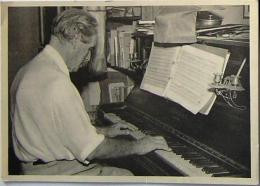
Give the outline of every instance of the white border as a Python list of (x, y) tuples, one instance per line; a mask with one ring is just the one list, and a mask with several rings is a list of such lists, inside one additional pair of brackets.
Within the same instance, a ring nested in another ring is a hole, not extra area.
[[(7, 160), (6, 162), (7, 154), (7, 146), (8, 142), (6, 139), (7, 129), (6, 120), (7, 90), (7, 79), (7, 63), (1, 63), (2, 77), (1, 85), (2, 90), (1, 93), (2, 113), (1, 127), (2, 131), (2, 159), (3, 157), (2, 165), (4, 169), (2, 172), (3, 179), (7, 181), (38, 181), (43, 182), (47, 181), (70, 182), (93, 182), (106, 183), (110, 182), (133, 183), (189, 183), (196, 184), (194, 183), (207, 184), (240, 184), (245, 185), (258, 184), (259, 170), (259, 161), (258, 157), (259, 153), (258, 142), (259, 141), (258, 134), (259, 129), (258, 125), (259, 121), (258, 114), (259, 103), (258, 98), (258, 40), (258, 0), (220, 0), (216, 1), (200, 0), (184, 0), (180, 1), (174, 0), (157, 1), (153, 0), (139, 1), (99, 1), (89, 0), (88, 2), (84, 1), (64, 1), (56, 2), (47, 0), (44, 2), (35, 0), (31, 1), (16, 2), (12, 0), (7, 3), (7, 0), (3, 0), (1, 4), (1, 12), (3, 12), (2, 5), (17, 6), (76, 6), (116, 6), (114, 5), (134, 6), (147, 5), (145, 6), (160, 5), (246, 5), (250, 4), (250, 36), (251, 40), (250, 45), (250, 85), (251, 89), (250, 93), (251, 101), (251, 160), (252, 178), (213, 178), (179, 177), (120, 177), (112, 176), (114, 177), (72, 176), (13, 176), (7, 175)], [(2, 35), (1, 36), (2, 41), (1, 43), (2, 61), (6, 62), (7, 56), (7, 50), (3, 47), (3, 43), (7, 44), (7, 37)], [(2, 32), (7, 33), (6, 23), (7, 19), (1, 19)], [(2, 16), (6, 14), (1, 14)]]

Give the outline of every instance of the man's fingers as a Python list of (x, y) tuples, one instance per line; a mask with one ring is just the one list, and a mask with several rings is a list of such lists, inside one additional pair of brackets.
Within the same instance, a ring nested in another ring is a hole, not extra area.
[(157, 137), (153, 137), (153, 143), (155, 144), (156, 148), (157, 149), (169, 151), (173, 151), (172, 150), (168, 145), (165, 139), (161, 136), (155, 136)]
[(159, 142), (161, 143), (156, 143), (154, 144), (156, 149), (159, 150), (173, 151), (172, 150), (169, 146), (168, 146), (166, 142)]
[(160, 136), (155, 136), (157, 137), (152, 137), (151, 141), (153, 141), (155, 143), (164, 144), (165, 143), (166, 144), (167, 143), (165, 139), (164, 138)]
[(116, 130), (115, 134), (116, 133), (118, 135), (128, 135), (132, 132), (130, 130), (126, 129), (124, 130)]
[(123, 120), (122, 119), (121, 124), (132, 130), (138, 130), (138, 128), (132, 124)]
[(111, 127), (118, 129), (120, 129), (123, 128), (121, 129), (126, 128), (128, 127), (120, 123), (116, 123), (118, 124), (115, 124)]
[(164, 137), (160, 136), (156, 136), (152, 138), (155, 138), (153, 139), (161, 140), (165, 140)]
[(127, 123), (127, 127), (128, 125), (130, 129), (134, 130), (138, 130), (138, 128), (130, 123)]
[(134, 139), (138, 140), (144, 138), (146, 135), (140, 131), (131, 131), (129, 135), (131, 135)]
[(170, 152), (172, 151), (172, 149), (168, 147), (159, 147), (155, 149), (158, 150), (164, 150)]
[(122, 123), (119, 123), (115, 124), (112, 126), (113, 128), (122, 129), (128, 129), (133, 131), (138, 130), (138, 128), (131, 124), (126, 122)]

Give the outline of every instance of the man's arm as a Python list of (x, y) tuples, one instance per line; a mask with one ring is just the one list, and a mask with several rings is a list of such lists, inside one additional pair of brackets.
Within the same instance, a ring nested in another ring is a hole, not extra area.
[(159, 136), (155, 137), (149, 136), (145, 136), (145, 137), (139, 140), (129, 140), (117, 139), (105, 138), (103, 142), (87, 157), (88, 160), (97, 159), (102, 159), (115, 158), (134, 154), (141, 155), (148, 153), (154, 150), (159, 149), (168, 151), (172, 151), (171, 150), (168, 146), (164, 138)]
[(143, 135), (145, 134), (141, 135), (141, 131), (137, 130), (139, 129), (133, 125), (124, 123), (115, 123), (117, 124), (109, 125), (110, 126), (96, 127), (96, 129), (97, 133), (102, 134), (107, 137), (113, 138), (114, 137), (122, 135), (129, 135), (135, 138), (138, 136), (138, 138), (141, 138), (145, 136)]

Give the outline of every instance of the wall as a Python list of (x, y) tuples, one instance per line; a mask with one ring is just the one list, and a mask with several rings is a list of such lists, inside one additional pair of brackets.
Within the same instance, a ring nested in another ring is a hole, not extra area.
[[(9, 88), (16, 74), (19, 69), (36, 55), (40, 46), (39, 25), (39, 8), (9, 8), (8, 13), (8, 80)], [(11, 137), (11, 123), (9, 119), (9, 122), (9, 165), (9, 174), (17, 174), (20, 169), (18, 162), (15, 156), (12, 148)]]
[(222, 24), (249, 24), (249, 19), (247, 18), (248, 19), (243, 18), (243, 6), (224, 6), (225, 9), (223, 10), (214, 10), (213, 12), (217, 13), (218, 14), (224, 18)]
[[(237, 6), (228, 6), (214, 7), (216, 8), (222, 8), (223, 10), (210, 10), (213, 12), (218, 14), (222, 17), (224, 18), (222, 24), (249, 24), (249, 19), (244, 19), (243, 16), (243, 6), (241, 5)], [(154, 20), (154, 17), (159, 13), (160, 9), (161, 8), (157, 6), (157, 7), (148, 6), (146, 7), (142, 7), (142, 19), (145, 20)], [(210, 8), (211, 9), (213, 8), (213, 6), (201, 6), (202, 10)]]
[(15, 8), (13, 7), (8, 9), (8, 18), (9, 22), (8, 23), (8, 82), (10, 86), (13, 80), (15, 75), (20, 68), (22, 66), (34, 57), (38, 52), (40, 46), (39, 25), (39, 9), (34, 7), (28, 8)]

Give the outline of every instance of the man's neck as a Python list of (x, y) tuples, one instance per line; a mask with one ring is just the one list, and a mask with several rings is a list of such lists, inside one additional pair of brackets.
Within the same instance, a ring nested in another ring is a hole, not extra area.
[(68, 66), (68, 61), (71, 54), (70, 55), (70, 50), (68, 50), (69, 48), (68, 43), (60, 41), (57, 37), (53, 36), (52, 35), (49, 45), (50, 45), (56, 50), (57, 50), (59, 54), (60, 54), (64, 61), (67, 66)]

